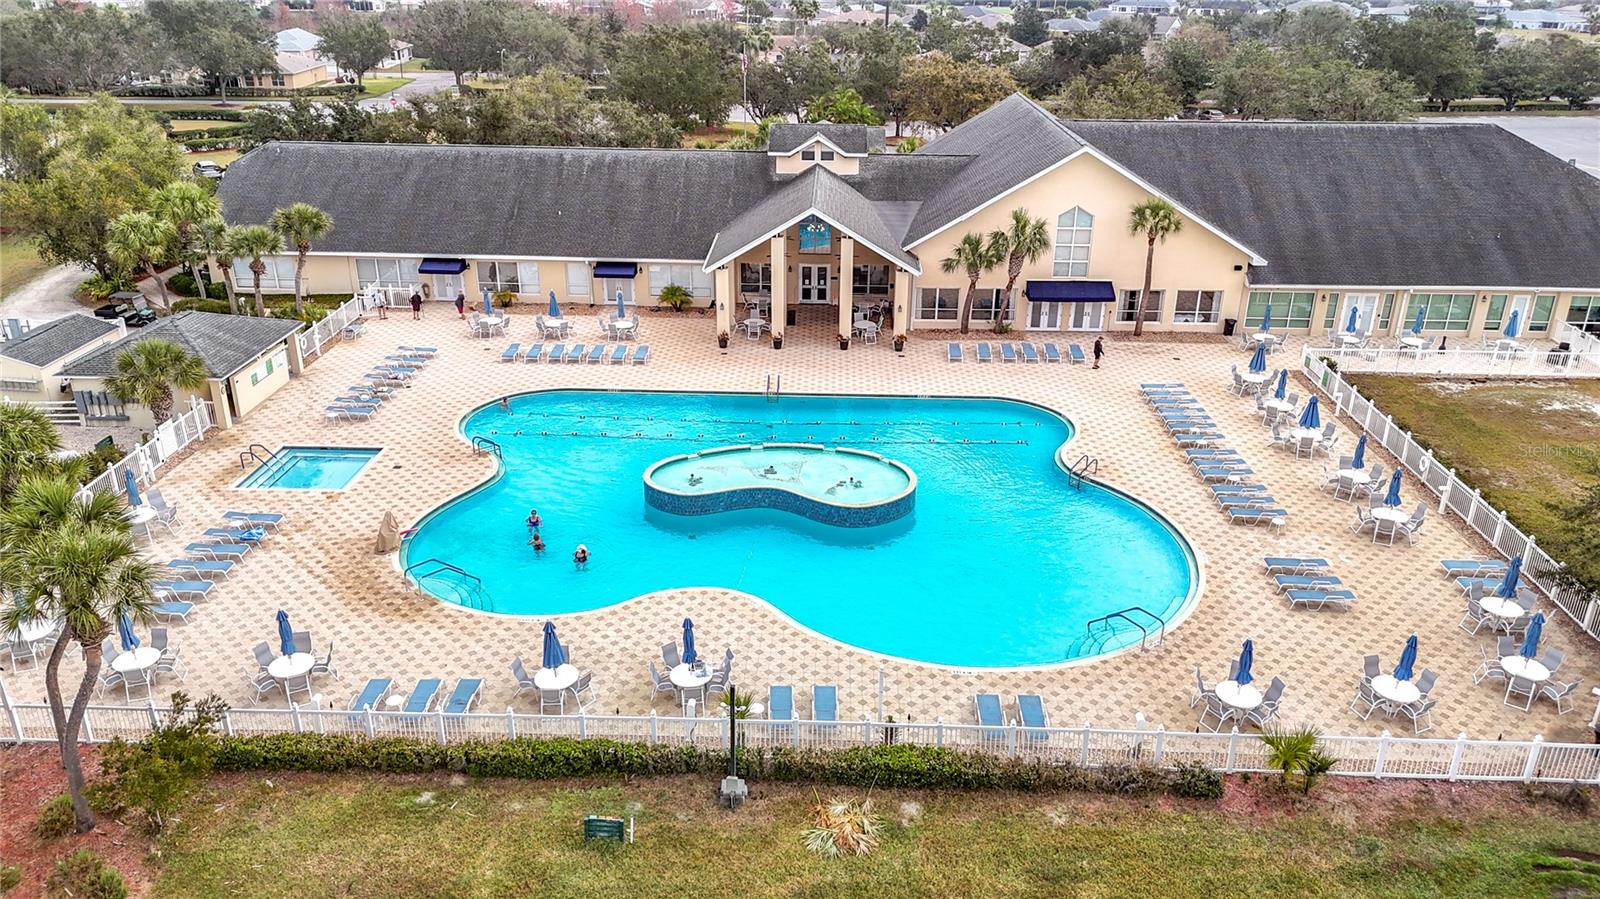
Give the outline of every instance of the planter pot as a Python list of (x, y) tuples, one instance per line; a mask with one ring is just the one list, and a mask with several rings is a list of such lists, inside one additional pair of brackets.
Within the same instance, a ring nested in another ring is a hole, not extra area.
[(904, 350), (905, 342), (903, 339), (895, 339), (893, 346), (895, 352), (901, 352)]
[(719, 348), (726, 349), (729, 343), (729, 339), (726, 337), (719, 337), (717, 343), (718, 341)]
[(775, 350), (781, 350), (783, 343), (783, 337), (781, 335), (772, 337), (772, 345)]
[(841, 339), (838, 341), (840, 350), (849, 350), (849, 341), (845, 339)]

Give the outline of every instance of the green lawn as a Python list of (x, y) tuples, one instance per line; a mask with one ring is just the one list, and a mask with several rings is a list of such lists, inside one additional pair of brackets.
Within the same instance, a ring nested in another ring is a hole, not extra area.
[(40, 258), (31, 241), (19, 235), (0, 236), (0, 298), (5, 296), (50, 268), (50, 264)]
[(1551, 496), (1572, 496), (1585, 481), (1588, 468), (1600, 463), (1600, 380), (1544, 381), (1443, 382), (1416, 378), (1357, 374), (1346, 376), (1365, 396), (1371, 399), (1469, 483), (1481, 490), (1485, 499), (1507, 512), (1517, 526), (1543, 539), (1559, 533), (1558, 516), (1543, 504)]
[(404, 77), (366, 77), (363, 82), (365, 89), (364, 97), (374, 97), (384, 95), (412, 82), (415, 79)]
[(242, 155), (241, 151), (234, 149), (226, 149), (186, 154), (185, 160), (191, 165), (196, 162), (204, 160), (212, 161), (222, 166), (227, 166)]
[[(1467, 813), (1448, 800), (1325, 797), (1288, 814), (1277, 797), (1261, 807), (1226, 812), (1215, 805), (1077, 795), (1007, 796), (876, 791), (872, 798), (889, 822), (881, 848), (872, 858), (824, 861), (803, 850), (799, 837), (813, 793), (810, 788), (755, 783), (753, 801), (735, 815), (719, 809), (706, 779), (650, 780), (599, 785), (311, 775), (235, 778), (193, 801), (182, 824), (162, 841), (154, 858), (161, 874), (152, 894), (167, 897), (251, 896), (496, 897), (813, 897), (1314, 896), (1600, 896), (1600, 864), (1554, 859), (1552, 852), (1600, 853), (1600, 826), (1550, 802), (1515, 801)], [(635, 845), (584, 845), (578, 834), (586, 813), (635, 818)]]

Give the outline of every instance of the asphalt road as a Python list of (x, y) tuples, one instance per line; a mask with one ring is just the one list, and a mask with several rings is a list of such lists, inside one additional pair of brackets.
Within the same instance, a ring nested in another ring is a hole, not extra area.
[(1600, 178), (1600, 115), (1527, 116), (1514, 114), (1489, 116), (1435, 117), (1427, 120), (1435, 122), (1475, 122), (1495, 124), (1563, 160), (1576, 160), (1578, 167)]

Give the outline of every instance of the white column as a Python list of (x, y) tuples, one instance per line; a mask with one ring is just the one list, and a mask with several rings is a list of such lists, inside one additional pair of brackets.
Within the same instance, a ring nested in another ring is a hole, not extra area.
[(853, 288), (854, 240), (848, 236), (841, 236), (840, 247), (839, 294), (836, 298), (838, 305), (838, 335), (848, 338), (851, 334), (853, 319)]
[(907, 336), (913, 305), (911, 294), (911, 272), (897, 267), (894, 277), (894, 336)]
[(779, 234), (770, 240), (772, 266), (771, 289), (772, 336), (775, 340), (784, 336), (788, 298), (788, 288), (786, 242), (786, 234)]
[(726, 334), (731, 336), (732, 326), (734, 297), (732, 289), (732, 271), (730, 266), (724, 266), (714, 271), (714, 299), (716, 306), (716, 325), (718, 336)]

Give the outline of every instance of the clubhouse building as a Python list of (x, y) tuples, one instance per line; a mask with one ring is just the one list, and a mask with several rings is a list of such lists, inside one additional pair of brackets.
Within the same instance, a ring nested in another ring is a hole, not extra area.
[[(776, 338), (794, 321), (832, 321), (847, 335), (860, 307), (881, 309), (894, 332), (955, 328), (968, 277), (941, 265), (964, 236), (1004, 229), (1017, 208), (1049, 223), (1053, 246), (1022, 270), (1010, 308), (1012, 326), (1033, 332), (1132, 329), (1146, 268), (1147, 238), (1129, 231), (1131, 207), (1156, 196), (1178, 209), (1184, 226), (1156, 246), (1145, 330), (1209, 333), (1256, 327), (1270, 304), (1273, 328), (1308, 336), (1344, 328), (1354, 307), (1361, 331), (1380, 337), (1408, 329), (1422, 308), (1427, 336), (1493, 338), (1515, 311), (1525, 337), (1543, 337), (1560, 320), (1600, 332), (1600, 181), (1494, 125), (1074, 121), (1058, 119), (1022, 95), (1013, 95), (911, 154), (884, 152), (881, 131), (864, 126), (776, 124), (765, 151), (729, 151), (269, 142), (232, 164), (219, 189), (229, 224), (265, 223), (274, 209), (302, 200), (330, 212), (336, 227), (315, 245), (307, 266), (307, 291), (327, 294), (371, 288), (444, 300), (486, 289), (583, 308), (616, 302), (649, 306), (673, 283), (715, 312), (715, 332), (734, 333), (750, 306), (762, 309)], [(992, 328), (1008, 277), (1004, 261), (981, 276), (972, 316), (975, 328)], [(293, 291), (294, 257), (267, 259), (266, 290)], [(234, 266), (241, 289), (252, 283), (245, 259)]]

